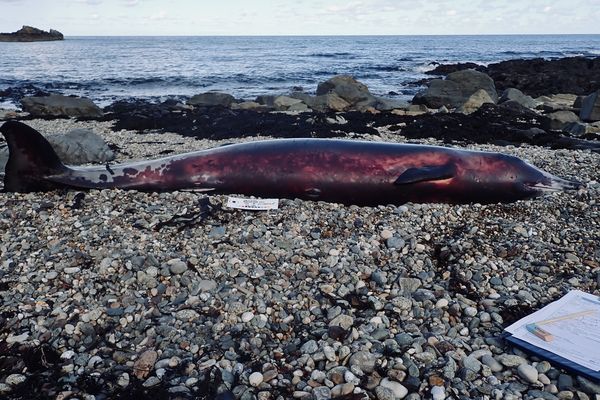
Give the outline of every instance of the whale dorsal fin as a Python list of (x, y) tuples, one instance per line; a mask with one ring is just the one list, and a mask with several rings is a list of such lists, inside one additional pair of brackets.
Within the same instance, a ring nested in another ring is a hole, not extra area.
[(453, 177), (455, 173), (455, 167), (451, 164), (443, 164), (445, 165), (431, 166), (425, 166), (406, 169), (394, 182), (395, 185), (400, 185), (411, 184), (421, 182), (443, 180), (448, 179)]

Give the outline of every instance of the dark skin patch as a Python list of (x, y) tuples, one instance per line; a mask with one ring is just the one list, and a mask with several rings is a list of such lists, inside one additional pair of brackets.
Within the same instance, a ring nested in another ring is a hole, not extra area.
[(99, 179), (104, 182), (106, 182), (108, 178), (106, 174), (100, 174)]
[(109, 164), (107, 163), (105, 167), (106, 167), (107, 172), (108, 172), (112, 175), (114, 175), (115, 174), (113, 170), (111, 169)]

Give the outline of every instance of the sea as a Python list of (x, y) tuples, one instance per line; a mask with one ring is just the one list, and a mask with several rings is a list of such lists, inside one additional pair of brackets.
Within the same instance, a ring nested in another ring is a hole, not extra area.
[[(423, 87), (414, 83), (429, 76), (424, 73), (443, 63), (473, 62), (485, 65), (511, 59), (547, 58), (552, 59), (573, 56), (600, 57), (600, 35), (486, 35), (482, 36), (332, 36), (206, 37), (66, 37), (65, 41), (22, 43), (0, 43), (0, 91), (9, 88), (32, 86), (48, 91), (89, 97), (102, 106), (124, 99), (136, 98), (160, 101), (169, 98), (184, 98), (207, 91), (220, 91), (229, 93), (240, 99), (250, 100), (261, 94), (283, 94), (300, 89), (314, 94), (318, 84), (338, 74), (350, 74), (367, 85), (373, 94), (409, 100)], [(0, 107), (16, 107), (10, 100), (0, 99)]]

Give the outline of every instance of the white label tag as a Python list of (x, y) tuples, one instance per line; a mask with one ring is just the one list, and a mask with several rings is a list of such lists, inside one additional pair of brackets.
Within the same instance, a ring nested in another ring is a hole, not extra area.
[(238, 209), (259, 211), (270, 210), (275, 210), (279, 208), (279, 199), (254, 199), (246, 198), (228, 197), (226, 207), (231, 208)]

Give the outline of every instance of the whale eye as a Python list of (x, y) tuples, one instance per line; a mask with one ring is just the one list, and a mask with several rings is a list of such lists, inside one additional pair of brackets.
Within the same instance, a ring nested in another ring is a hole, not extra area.
[(317, 188), (309, 188), (305, 190), (305, 194), (308, 195), (306, 196), (312, 199), (318, 199), (321, 194), (321, 190)]

